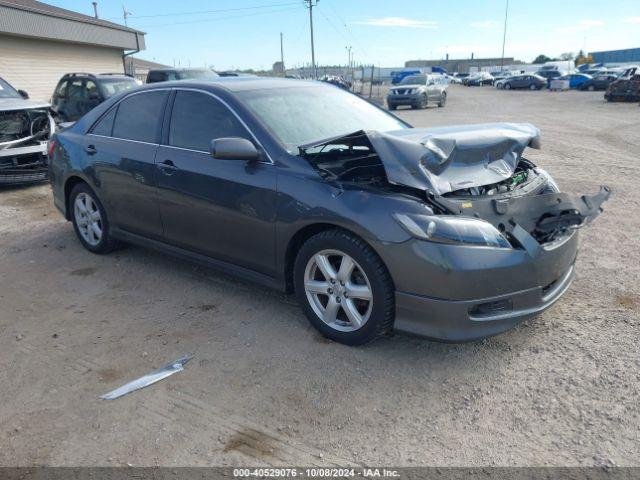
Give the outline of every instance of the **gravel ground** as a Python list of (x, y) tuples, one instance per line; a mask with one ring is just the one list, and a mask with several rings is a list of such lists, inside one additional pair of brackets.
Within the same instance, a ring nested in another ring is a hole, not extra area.
[[(82, 249), (71, 228), (54, 209), (48, 185), (0, 191), (0, 465), (326, 465), (337, 464), (413, 466), (554, 465), (640, 465), (639, 441), (640, 199), (640, 110), (637, 104), (605, 104), (600, 93), (509, 92), (453, 86), (446, 107), (416, 111), (402, 110), (397, 114), (417, 126), (498, 121), (532, 122), (543, 131), (543, 150), (529, 152), (529, 158), (551, 172), (566, 191), (595, 193), (601, 183), (613, 186), (614, 195), (595, 224), (583, 231), (577, 278), (566, 296), (543, 315), (499, 336), (477, 343), (450, 345), (399, 335), (359, 348), (350, 348), (324, 340), (309, 326), (293, 298), (134, 246), (107, 256), (96, 256)], [(111, 402), (99, 400), (97, 396), (188, 352), (197, 354), (184, 371), (151, 387)]]

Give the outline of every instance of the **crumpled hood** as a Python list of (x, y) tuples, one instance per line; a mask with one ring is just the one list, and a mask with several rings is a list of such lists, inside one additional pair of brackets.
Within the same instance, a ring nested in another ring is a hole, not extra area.
[(50, 104), (46, 102), (35, 101), (31, 100), (27, 100), (20, 98), (0, 98), (0, 111), (8, 111), (25, 110), (32, 109), (49, 108)]
[(383, 133), (369, 130), (366, 134), (384, 166), (389, 182), (429, 191), (439, 195), (462, 189), (487, 185), (500, 182), (512, 176), (525, 147), (540, 148), (540, 131), (531, 124), (497, 123), (436, 128), (415, 128)]

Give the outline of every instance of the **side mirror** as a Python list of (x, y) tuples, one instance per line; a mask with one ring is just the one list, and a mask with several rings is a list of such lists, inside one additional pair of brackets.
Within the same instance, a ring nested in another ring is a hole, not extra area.
[(260, 153), (252, 142), (246, 139), (238, 137), (227, 137), (225, 138), (219, 138), (211, 141), (210, 150), (212, 157), (216, 159), (237, 160), (254, 161), (259, 159)]
[(23, 99), (29, 99), (29, 97), (28, 93), (24, 90), (19, 89), (18, 92)]

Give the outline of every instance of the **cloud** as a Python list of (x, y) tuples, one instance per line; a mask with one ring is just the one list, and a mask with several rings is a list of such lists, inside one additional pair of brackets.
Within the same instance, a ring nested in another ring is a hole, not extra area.
[(353, 23), (373, 26), (388, 27), (417, 28), (438, 28), (438, 23), (434, 21), (417, 20), (401, 17), (382, 17), (384, 18), (370, 19), (365, 21), (355, 22)]
[(479, 21), (473, 22), (469, 25), (474, 28), (491, 29), (495, 28), (499, 26), (499, 22), (492, 20), (487, 20), (483, 21)]
[(604, 22), (600, 20), (585, 19), (578, 22), (573, 25), (564, 27), (557, 28), (556, 31), (560, 33), (576, 33), (585, 31), (590, 29), (594, 27), (598, 27), (604, 25)]
[(640, 17), (629, 17), (624, 20), (624, 23), (635, 24), (640, 24)]

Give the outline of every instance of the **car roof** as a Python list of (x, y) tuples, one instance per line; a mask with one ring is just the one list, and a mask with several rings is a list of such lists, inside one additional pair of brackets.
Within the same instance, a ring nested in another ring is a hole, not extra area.
[(191, 79), (152, 83), (143, 86), (142, 89), (148, 89), (174, 87), (180, 86), (205, 89), (210, 90), (217, 90), (222, 89), (233, 92), (256, 90), (260, 90), (297, 87), (319, 87), (328, 85), (322, 82), (317, 81), (293, 79), (274, 77), (218, 77), (209, 79)]

